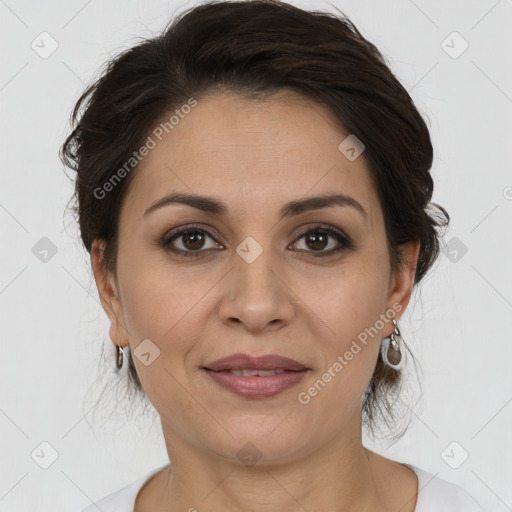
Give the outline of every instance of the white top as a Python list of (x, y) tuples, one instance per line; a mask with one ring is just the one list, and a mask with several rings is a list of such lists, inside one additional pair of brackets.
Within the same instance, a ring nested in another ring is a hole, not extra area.
[[(435, 477), (431, 474), (415, 466), (402, 463), (414, 471), (418, 476), (419, 489), (415, 512), (482, 512), (483, 508), (463, 489), (455, 484)], [(133, 512), (136, 498), (139, 491), (149, 478), (169, 464), (152, 471), (136, 481), (110, 494), (89, 506), (80, 512), (115, 512)]]

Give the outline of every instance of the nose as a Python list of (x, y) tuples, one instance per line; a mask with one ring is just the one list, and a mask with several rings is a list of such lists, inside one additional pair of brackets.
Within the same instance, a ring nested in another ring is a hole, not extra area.
[(270, 329), (274, 330), (283, 327), (291, 322), (295, 309), (293, 304), (294, 296), (288, 284), (285, 270), (270, 248), (263, 248), (248, 236), (248, 241), (241, 244), (233, 255), (232, 269), (223, 281), (223, 290), (219, 312), (222, 322), (229, 324), (239, 324), (252, 333), (260, 332)]

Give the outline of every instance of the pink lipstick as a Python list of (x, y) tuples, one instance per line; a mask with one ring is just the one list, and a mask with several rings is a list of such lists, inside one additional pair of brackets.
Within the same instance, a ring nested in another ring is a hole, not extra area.
[(276, 355), (269, 355), (254, 357), (239, 353), (206, 364), (202, 369), (219, 385), (238, 395), (253, 398), (263, 398), (273, 396), (296, 385), (305, 376), (309, 369), (304, 365), (292, 359)]

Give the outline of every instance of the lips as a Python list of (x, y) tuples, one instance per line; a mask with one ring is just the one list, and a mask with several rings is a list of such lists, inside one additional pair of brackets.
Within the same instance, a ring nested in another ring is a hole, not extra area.
[(228, 371), (232, 370), (236, 371), (253, 370), (269, 371), (273, 370), (277, 372), (281, 370), (288, 371), (301, 371), (309, 369), (306, 366), (295, 360), (285, 357), (272, 354), (257, 357), (253, 357), (242, 353), (238, 353), (224, 358), (219, 359), (205, 365), (203, 368), (214, 371)]
[(202, 368), (214, 382), (233, 393), (248, 398), (267, 398), (278, 394), (298, 384), (308, 372), (309, 368), (295, 360), (281, 356), (273, 355), (254, 357), (243, 354), (236, 354), (211, 362)]

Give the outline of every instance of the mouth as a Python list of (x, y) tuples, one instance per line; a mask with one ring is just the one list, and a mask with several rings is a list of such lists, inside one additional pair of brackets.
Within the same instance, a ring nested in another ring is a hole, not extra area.
[(251, 370), (263, 371), (267, 370), (272, 371), (282, 370), (287, 371), (300, 371), (308, 369), (305, 365), (293, 359), (273, 354), (258, 356), (252, 356), (241, 353), (237, 353), (214, 361), (206, 364), (203, 368), (215, 371), (219, 371), (234, 370), (238, 371)]
[(289, 370), (279, 369), (272, 370), (254, 369), (243, 369), (241, 370), (221, 370), (221, 372), (230, 373), (234, 375), (247, 377), (250, 376), (255, 376), (257, 375), (261, 377), (266, 376), (279, 374), (284, 373)]
[(297, 361), (282, 356), (272, 355), (253, 357), (243, 354), (236, 354), (214, 361), (206, 365), (202, 368), (212, 380), (223, 388), (235, 394), (249, 398), (264, 398), (274, 396), (298, 384), (310, 369)]

